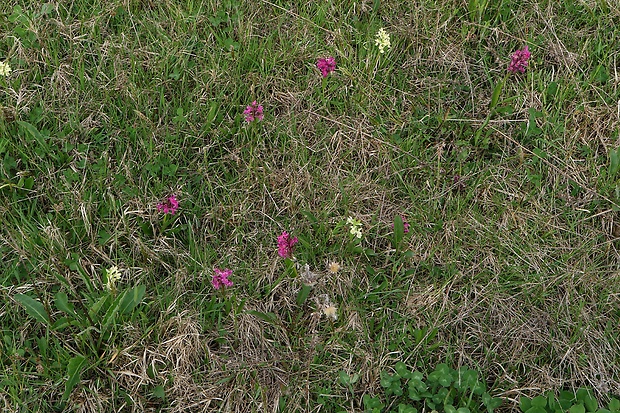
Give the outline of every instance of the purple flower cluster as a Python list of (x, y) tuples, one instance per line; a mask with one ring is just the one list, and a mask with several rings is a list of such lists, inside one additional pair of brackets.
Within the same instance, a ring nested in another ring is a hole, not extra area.
[(218, 268), (214, 268), (214, 273), (212, 280), (212, 284), (215, 289), (220, 289), (222, 286), (229, 287), (233, 286), (233, 283), (227, 278), (232, 274), (232, 270), (228, 269), (222, 270)]
[(323, 77), (327, 77), (330, 73), (334, 71), (336, 67), (336, 63), (334, 57), (328, 57), (326, 58), (319, 58), (317, 62), (317, 66), (318, 68), (321, 72)]
[(514, 74), (519, 73), (524, 73), (526, 68), (528, 64), (528, 61), (531, 55), (529, 51), (527, 46), (522, 50), (518, 50), (513, 53), (510, 64), (509, 63), (508, 71)]
[(256, 100), (248, 106), (243, 113), (245, 116), (245, 120), (250, 123), (256, 120), (258, 121), (262, 121), (264, 117), (263, 110), (263, 105), (258, 105)]
[(278, 253), (280, 257), (285, 258), (291, 258), (293, 254), (293, 247), (298, 243), (298, 238), (296, 237), (291, 238), (290, 234), (289, 234), (284, 230), (277, 240), (278, 244)]
[(167, 201), (157, 204), (157, 209), (159, 212), (163, 212), (165, 214), (170, 214), (174, 215), (177, 210), (179, 207), (179, 203), (175, 196), (173, 195), (172, 195), (165, 200)]

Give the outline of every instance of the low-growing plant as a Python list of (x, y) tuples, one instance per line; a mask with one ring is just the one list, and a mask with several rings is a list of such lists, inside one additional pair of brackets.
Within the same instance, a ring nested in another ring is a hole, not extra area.
[(566, 391), (561, 391), (557, 398), (551, 390), (542, 395), (532, 398), (521, 396), (519, 406), (523, 413), (560, 413), (564, 412), (575, 413), (620, 413), (620, 401), (613, 397), (608, 404), (607, 408), (601, 408), (597, 400), (590, 389), (584, 388), (579, 388), (576, 392)]
[[(381, 385), (385, 390), (386, 401), (389, 401), (388, 410), (383, 410), (385, 406), (378, 397), (364, 396), (363, 401), (365, 412), (372, 413), (390, 412), (407, 413), (416, 413), (420, 411), (433, 411), (449, 413), (469, 413), (486, 412), (491, 413), (502, 404), (502, 399), (490, 395), (487, 391), (485, 382), (479, 379), (479, 373), (464, 366), (456, 370), (443, 363), (438, 365), (425, 379), (424, 374), (416, 370), (412, 371), (402, 362), (398, 362), (395, 367), (395, 371), (392, 375), (384, 370), (381, 374)], [(391, 406), (396, 406), (396, 411)]]
[[(87, 289), (80, 294), (72, 289), (70, 283), (60, 274), (55, 275), (71, 295), (61, 290), (55, 294), (53, 303), (58, 312), (53, 311), (51, 304), (40, 301), (26, 294), (15, 294), (13, 298), (24, 307), (27, 314), (43, 324), (51, 334), (65, 333), (76, 338), (72, 341), (77, 344), (77, 355), (69, 356), (76, 349), (63, 348), (64, 354), (58, 368), (66, 367), (65, 391), (60, 401), (59, 408), (63, 408), (73, 389), (79, 382), (83, 368), (95, 365), (97, 357), (102, 357), (104, 350), (119, 338), (118, 326), (134, 318), (134, 310), (141, 303), (146, 291), (145, 285), (138, 285), (132, 288), (119, 288), (121, 273), (116, 266), (105, 270), (101, 286), (91, 279), (78, 262), (77, 256), (73, 256), (73, 260), (68, 261), (69, 267), (80, 275)], [(38, 344), (47, 348), (48, 344), (43, 341)]]

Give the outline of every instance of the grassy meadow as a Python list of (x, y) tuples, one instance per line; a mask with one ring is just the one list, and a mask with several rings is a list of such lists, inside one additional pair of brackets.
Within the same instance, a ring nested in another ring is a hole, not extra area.
[[(620, 392), (620, 138), (620, 6), (616, 0), (361, 0), (293, 2), (278, 0), (61, 0), (46, 2), (8, 0), (0, 3), (0, 61), (5, 69), (0, 80), (0, 411), (16, 412), (364, 412), (364, 395), (380, 398), (387, 413), (398, 409), (380, 383), (399, 361), (426, 374), (442, 363), (476, 369), (492, 395), (504, 399), (500, 411), (518, 411), (519, 397), (587, 387), (602, 403)], [(531, 54), (525, 73), (508, 72), (513, 53), (527, 46)], [(287, 259), (278, 254), (278, 237), (285, 231), (298, 240)], [(214, 268), (232, 270), (231, 286), (213, 288)], [(263, 107), (264, 119), (248, 122), (243, 112), (254, 101)], [(333, 56), (336, 69), (323, 78), (316, 61)], [(173, 215), (160, 209), (171, 195), (180, 203)], [(382, 28), (391, 40), (381, 53), (375, 39)]]

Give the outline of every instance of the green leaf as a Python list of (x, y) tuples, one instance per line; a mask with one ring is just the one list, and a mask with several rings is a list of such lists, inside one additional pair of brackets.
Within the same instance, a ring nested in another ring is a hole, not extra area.
[(532, 149), (532, 151), (538, 158), (542, 159), (546, 159), (548, 158), (548, 154), (544, 151), (536, 147)]
[(75, 317), (74, 305), (69, 302), (67, 294), (63, 292), (58, 292), (55, 296), (55, 301), (56, 307), (57, 309)]
[(525, 413), (548, 413), (545, 408), (538, 406), (532, 406), (532, 407), (528, 409)]
[(554, 411), (560, 409), (559, 403), (556, 401), (554, 395), (552, 391), (549, 391), (546, 393), (548, 410)]
[(297, 296), (297, 305), (300, 306), (306, 301), (311, 291), (312, 287), (304, 284), (300, 290)]
[(488, 410), (491, 411), (496, 408), (500, 407), (503, 403), (503, 399), (499, 397), (493, 397), (487, 405)]
[(119, 313), (121, 300), (125, 299), (128, 294), (128, 291), (126, 291), (119, 295), (113, 300), (111, 304), (108, 308), (103, 318), (102, 324), (105, 328), (115, 322), (117, 313)]
[(90, 307), (89, 312), (89, 316), (94, 319), (98, 318), (96, 317), (98, 313), (105, 305), (108, 300), (111, 296), (109, 295), (103, 295)]
[(52, 330), (57, 331), (61, 331), (65, 328), (71, 325), (70, 321), (67, 317), (63, 317), (56, 320), (51, 327)]
[(452, 382), (452, 370), (444, 363), (440, 363), (442, 364), (437, 365), (436, 370), (430, 373), (428, 377), (429, 381), (435, 382), (439, 384), (443, 387), (449, 387)]
[(500, 95), (504, 84), (504, 80), (500, 80), (495, 86), (493, 90), (491, 101), (489, 106), (489, 110), (493, 110), (497, 106)]
[(406, 364), (401, 361), (400, 361), (396, 363), (395, 368), (396, 372), (403, 378), (408, 379), (410, 378), (412, 374), (407, 367)]
[(286, 274), (289, 276), (294, 277), (297, 275), (297, 271), (295, 263), (292, 259), (288, 258), (287, 257), (284, 261), (285, 266), (286, 270)]
[(542, 407), (544, 408), (547, 404), (547, 398), (543, 396), (538, 396), (531, 400), (532, 407), (533, 406), (538, 407)]
[(209, 111), (205, 120), (205, 125), (209, 125), (209, 127), (217, 115), (218, 109), (218, 102), (212, 102), (210, 106), (210, 107)]
[(584, 388), (579, 388), (576, 394), (577, 400), (583, 403), (585, 408), (589, 412), (595, 412), (598, 408), (598, 402), (588, 390)]
[(417, 413), (417, 409), (409, 405), (400, 403), (398, 406), (398, 413)]
[(620, 401), (617, 399), (616, 398), (612, 398), (608, 406), (609, 410), (613, 412), (620, 412)]
[(49, 2), (48, 3), (44, 3), (41, 7), (41, 11), (40, 14), (42, 15), (46, 15), (54, 11), (54, 7), (53, 3)]
[(76, 384), (80, 381), (80, 373), (87, 361), (86, 357), (79, 355), (70, 360), (67, 366), (67, 371), (68, 379), (65, 385), (65, 391), (62, 397), (63, 402), (67, 400)]
[(530, 409), (532, 405), (531, 400), (531, 399), (525, 396), (521, 396), (519, 400), (519, 405), (522, 412), (525, 412)]
[(572, 405), (572, 403), (575, 398), (575, 397), (574, 393), (567, 391), (560, 391), (558, 401), (560, 405), (564, 411), (568, 410)]
[(158, 398), (163, 399), (165, 398), (165, 391), (163, 387), (164, 386), (159, 385), (153, 388), (153, 396)]
[(363, 402), (365, 409), (381, 409), (385, 406), (384, 405), (380, 400), (378, 397), (373, 397), (371, 398), (368, 394), (364, 394), (363, 398)]
[(25, 294), (16, 294), (14, 297), (21, 305), (25, 307), (27, 314), (31, 316), (37, 320), (49, 326), (51, 324), (48, 313), (42, 303)]
[(572, 413), (585, 413), (586, 410), (583, 404), (575, 404), (569, 408), (569, 412)]
[(477, 11), (479, 6), (477, 5), (479, 4), (478, 0), (469, 0), (468, 5), (468, 11), (472, 14), (473, 14)]
[(136, 306), (140, 304), (145, 294), (146, 288), (144, 285), (138, 285), (129, 291), (125, 294), (119, 308), (122, 314), (127, 314), (131, 312)]
[(609, 79), (610, 77), (607, 70), (605, 66), (601, 65), (598, 65), (595, 70), (592, 76), (592, 79), (600, 83), (606, 83)]
[(393, 394), (399, 397), (402, 396), (403, 392), (403, 391), (400, 385), (400, 380), (396, 381), (393, 381), (391, 385), (390, 389), (392, 393)]
[(457, 413), (457, 409), (452, 405), (446, 404), (448, 405), (444, 405), (444, 409), (445, 413)]
[(398, 250), (404, 237), (404, 223), (401, 216), (397, 215), (394, 219), (394, 243), (393, 247)]
[(25, 129), (41, 146), (47, 150), (48, 149), (48, 145), (43, 136), (38, 130), (38, 129), (31, 124), (27, 122), (23, 121), (17, 121), (17, 123)]
[(277, 316), (273, 313), (271, 312), (265, 313), (257, 311), (251, 310), (246, 310), (247, 315), (248, 314), (253, 315), (269, 323), (273, 324), (277, 324), (277, 320), (278, 320)]

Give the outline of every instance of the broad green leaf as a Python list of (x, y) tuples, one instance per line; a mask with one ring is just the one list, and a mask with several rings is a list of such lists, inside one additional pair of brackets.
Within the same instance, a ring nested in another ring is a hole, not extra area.
[(27, 122), (23, 121), (17, 121), (17, 123), (25, 129), (34, 138), (38, 141), (42, 139), (43, 139), (43, 137), (39, 131), (31, 124)]
[(444, 405), (444, 409), (445, 413), (457, 413), (457, 409), (452, 405)]
[(487, 405), (487, 409), (488, 408), (492, 410), (499, 407), (503, 404), (503, 399), (499, 397), (493, 397)]
[(61, 318), (56, 320), (51, 327), (53, 331), (61, 331), (65, 328), (71, 325), (70, 321), (67, 317), (63, 317)]
[(560, 405), (564, 411), (568, 410), (572, 405), (572, 403), (575, 398), (575, 394), (571, 392), (563, 390), (564, 391), (560, 391), (558, 401)]
[(95, 320), (100, 319), (96, 316), (102, 308), (103, 308), (110, 297), (110, 295), (103, 295), (90, 307), (89, 312), (89, 316)]
[(146, 292), (146, 288), (143, 284), (135, 287), (126, 293), (123, 298), (120, 305), (120, 312), (123, 314), (127, 314), (131, 312), (136, 306), (140, 304)]
[(400, 403), (398, 407), (398, 413), (416, 413), (418, 412), (417, 409), (409, 405), (404, 404)]
[(211, 125), (217, 114), (218, 110), (218, 103), (219, 102), (215, 101), (211, 103), (209, 111), (205, 120), (205, 125)]
[(70, 360), (67, 366), (67, 371), (68, 379), (65, 385), (65, 391), (62, 397), (62, 401), (66, 401), (69, 397), (72, 391), (75, 386), (80, 380), (80, 373), (82, 369), (86, 364), (87, 360), (84, 356), (78, 355)]
[(304, 284), (300, 290), (297, 296), (297, 305), (300, 306), (305, 302), (308, 297), (312, 287)]
[(532, 406), (540, 407), (544, 407), (543, 408), (547, 405), (547, 398), (543, 396), (538, 396), (534, 398), (533, 398), (531, 402)]
[(575, 404), (569, 408), (569, 412), (572, 413), (585, 413), (586, 410), (583, 404)]
[(48, 313), (42, 303), (25, 294), (17, 294), (13, 297), (22, 305), (23, 305), (27, 313), (34, 318), (39, 321), (49, 326), (51, 324)]
[(598, 408), (598, 402), (588, 390), (584, 388), (579, 388), (576, 394), (577, 400), (583, 403), (584, 406), (588, 412), (595, 412)]
[(401, 361), (400, 361), (396, 363), (395, 368), (396, 372), (403, 378), (408, 379), (410, 378), (412, 374), (407, 367), (406, 364)]
[(74, 306), (69, 302), (67, 294), (63, 292), (58, 292), (55, 297), (55, 301), (56, 307), (57, 309), (75, 317)]
[(532, 403), (531, 399), (525, 396), (521, 396), (519, 400), (519, 405), (522, 412), (526, 412), (527, 411), (531, 408), (532, 404)]
[(546, 394), (547, 398), (547, 405), (549, 409), (549, 410), (554, 411), (560, 409), (559, 403), (556, 401), (554, 395), (552, 391), (548, 391)]
[(153, 390), (153, 395), (158, 398), (163, 399), (165, 398), (165, 391), (163, 387), (164, 386), (158, 385)]
[(393, 394), (399, 397), (402, 396), (403, 392), (403, 391), (400, 385), (400, 380), (398, 381), (394, 381), (391, 386), (390, 389)]

